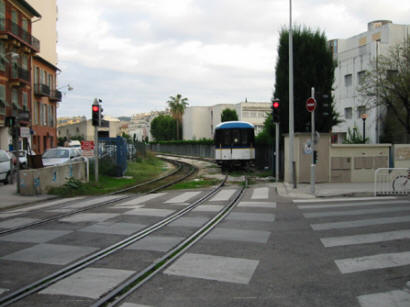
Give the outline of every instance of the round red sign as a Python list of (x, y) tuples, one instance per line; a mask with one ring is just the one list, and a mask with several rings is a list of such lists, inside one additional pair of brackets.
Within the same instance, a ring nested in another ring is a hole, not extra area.
[(313, 112), (315, 109), (317, 105), (317, 104), (316, 100), (312, 97), (311, 97), (307, 99), (306, 104), (306, 108), (309, 112)]

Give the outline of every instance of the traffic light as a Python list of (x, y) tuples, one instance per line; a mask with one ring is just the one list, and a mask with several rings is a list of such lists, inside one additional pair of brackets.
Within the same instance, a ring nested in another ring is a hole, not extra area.
[(314, 164), (317, 164), (318, 162), (318, 153), (315, 149), (313, 152), (313, 158)]
[(5, 126), (8, 127), (14, 127), (16, 124), (16, 118), (11, 116), (9, 116), (5, 118)]
[(272, 99), (272, 106), (271, 104), (272, 112), (272, 121), (275, 123), (279, 123), (280, 121), (280, 103), (279, 99)]
[(99, 126), (100, 124), (100, 105), (94, 103), (92, 106), (92, 125), (95, 126)]

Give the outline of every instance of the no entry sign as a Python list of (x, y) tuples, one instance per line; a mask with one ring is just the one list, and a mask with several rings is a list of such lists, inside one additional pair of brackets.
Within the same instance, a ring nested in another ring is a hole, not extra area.
[(308, 112), (313, 112), (315, 109), (317, 105), (317, 104), (316, 100), (312, 97), (311, 97), (307, 99), (306, 104), (306, 108)]

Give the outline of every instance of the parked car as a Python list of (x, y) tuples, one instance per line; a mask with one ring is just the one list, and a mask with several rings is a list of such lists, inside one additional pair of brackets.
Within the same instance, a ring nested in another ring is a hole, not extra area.
[(0, 181), (4, 183), (4, 184), (8, 184), (11, 178), (11, 159), (9, 155), (6, 151), (2, 150), (0, 150)]
[(43, 165), (44, 166), (56, 165), (66, 163), (81, 157), (81, 154), (78, 148), (64, 147), (56, 147), (58, 148), (53, 148), (47, 149), (45, 153), (42, 155), (42, 159)]
[[(17, 152), (13, 151), (14, 156), (18, 156), (19, 158), (20, 168), (27, 168), (28, 165), (27, 160), (27, 154), (33, 155), (37, 155), (36, 154), (32, 149), (29, 153), (27, 150), (21, 150)], [(15, 162), (14, 164), (16, 164)]]

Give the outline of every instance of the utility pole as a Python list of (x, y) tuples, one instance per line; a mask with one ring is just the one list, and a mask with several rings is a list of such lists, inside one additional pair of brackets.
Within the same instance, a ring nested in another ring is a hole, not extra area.
[(293, 42), (292, 19), (292, 0), (289, 0), (289, 5), (290, 9), (289, 16), (289, 153), (290, 167), (293, 185), (293, 189), (297, 187), (296, 182), (296, 170), (294, 158), (294, 94), (293, 71)]
[[(316, 161), (315, 148), (315, 111), (314, 108), (311, 114), (311, 129), (312, 149), (312, 155), (311, 174), (311, 192), (314, 196), (315, 192), (315, 165)], [(315, 90), (313, 86), (311, 89), (311, 96), (314, 100), (315, 98)]]

